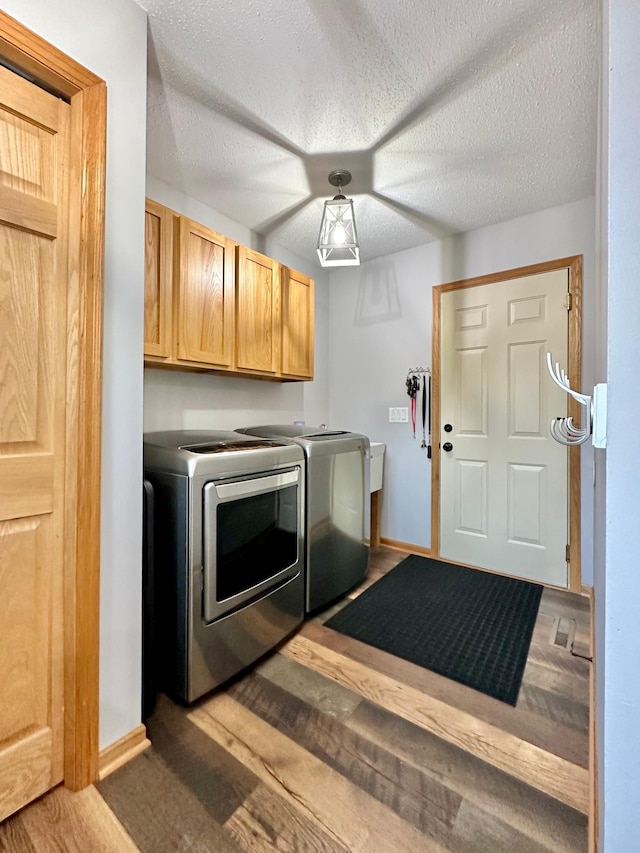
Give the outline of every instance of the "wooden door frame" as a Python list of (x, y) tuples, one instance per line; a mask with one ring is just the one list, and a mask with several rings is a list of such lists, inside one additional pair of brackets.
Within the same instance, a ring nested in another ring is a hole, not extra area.
[[(569, 269), (569, 292), (571, 296), (571, 309), (568, 313), (568, 374), (573, 387), (580, 388), (582, 352), (581, 341), (582, 317), (582, 255), (578, 255), (440, 285), (433, 288), (432, 389), (432, 429), (434, 452), (432, 457), (431, 480), (431, 552), (435, 558), (439, 556), (440, 542), (440, 436), (441, 404), (440, 400), (441, 380), (441, 294), (457, 290), (490, 284), (561, 269)], [(581, 543), (580, 446), (573, 446), (568, 449), (569, 463), (568, 500), (570, 556), (569, 569), (569, 589), (573, 592), (581, 593)], [(573, 417), (576, 424), (580, 422), (580, 404), (569, 396), (569, 415)]]
[(106, 160), (106, 82), (0, 10), (0, 57), (41, 84), (69, 100), (71, 109), (70, 205), (69, 210), (69, 287), (67, 371), (78, 379), (67, 387), (66, 477), (64, 523), (65, 576), (64, 581), (64, 785), (78, 791), (98, 778), (100, 492), (101, 448), (102, 348), (105, 172)]

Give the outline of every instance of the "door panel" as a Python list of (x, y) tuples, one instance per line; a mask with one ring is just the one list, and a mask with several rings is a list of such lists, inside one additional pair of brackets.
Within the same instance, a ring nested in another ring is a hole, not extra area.
[(546, 476), (548, 467), (537, 465), (509, 464), (508, 498), (509, 518), (508, 538), (510, 542), (519, 542), (543, 548), (547, 537), (545, 527), (546, 516), (543, 503), (547, 490)]
[(487, 462), (461, 459), (457, 459), (457, 479), (455, 497), (455, 522), (457, 531), (483, 537), (487, 537), (487, 518), (488, 514), (487, 497)]
[[(566, 545), (568, 541), (568, 450), (551, 439), (549, 425), (551, 418), (567, 413), (566, 395), (546, 377), (545, 354), (549, 349), (561, 363), (566, 363), (568, 330), (567, 314), (568, 270), (564, 269), (442, 293), (441, 300), (441, 422), (453, 424), (453, 430), (440, 436), (440, 480), (441, 486), (440, 555), (451, 560), (561, 586), (567, 586)], [(441, 448), (447, 440), (453, 447), (448, 451)]]
[(543, 397), (543, 380), (549, 381), (542, 373), (545, 355), (544, 342), (535, 341), (508, 345), (508, 370), (509, 374), (508, 399), (508, 415), (509, 419), (508, 432), (509, 437), (536, 437), (544, 439), (543, 429), (547, 429), (547, 424), (542, 422), (541, 404)]
[(456, 421), (459, 433), (466, 435), (486, 435), (487, 427), (487, 391), (488, 385), (486, 373), (486, 347), (456, 350), (456, 378), (458, 385), (456, 397)]
[(4, 700), (0, 720), (0, 742), (6, 741), (33, 726), (47, 727), (47, 691), (41, 688), (48, 683), (47, 660), (38, 652), (42, 646), (47, 647), (47, 619), (41, 619), (35, 606), (25, 607), (25, 602), (33, 602), (44, 596), (45, 613), (50, 593), (47, 580), (38, 569), (47, 553), (42, 553), (48, 542), (47, 519), (30, 518), (4, 521), (0, 526), (0, 538), (2, 542), (0, 572), (2, 586), (5, 591), (2, 632), (3, 642), (0, 654), (0, 678), (3, 685)]
[[(5, 158), (0, 173), (0, 185), (14, 190), (24, 195), (52, 202), (55, 198), (55, 184), (53, 179), (55, 152), (50, 143), (49, 132), (27, 120), (9, 112), (5, 109), (0, 109), (0, 143), (3, 151), (21, 152), (19, 156)], [(48, 121), (56, 121), (53, 111), (48, 111)]]
[(69, 154), (69, 105), (0, 67), (0, 779), (0, 820), (62, 779), (63, 737), (63, 544), (66, 359), (68, 158)]

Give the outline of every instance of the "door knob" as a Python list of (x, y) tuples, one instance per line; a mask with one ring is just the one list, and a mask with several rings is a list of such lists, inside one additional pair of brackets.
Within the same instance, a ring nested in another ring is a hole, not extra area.
[(449, 452), (454, 449), (453, 448), (453, 444), (450, 442), (445, 442), (442, 446), (443, 450), (447, 452)]
[(445, 432), (449, 433), (451, 432), (453, 428), (451, 424), (447, 423), (443, 427)]

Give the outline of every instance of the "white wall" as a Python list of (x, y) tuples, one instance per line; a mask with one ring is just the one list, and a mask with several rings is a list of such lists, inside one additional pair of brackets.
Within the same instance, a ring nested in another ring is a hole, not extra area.
[(325, 271), (279, 246), (273, 241), (264, 241), (248, 229), (153, 177), (147, 176), (147, 196), (215, 230), (234, 240), (263, 252), (276, 260), (315, 278), (315, 372), (313, 382), (291, 382), (283, 383), (244, 378), (234, 378), (196, 373), (149, 368), (145, 369), (144, 390), (144, 430), (196, 428), (231, 429), (263, 423), (290, 423), (296, 420), (305, 420), (310, 426), (327, 422), (328, 415), (327, 353), (328, 341), (329, 278)]
[[(356, 430), (387, 444), (381, 533), (386, 538), (428, 547), (430, 543), (430, 462), (420, 447), (420, 436), (413, 441), (409, 424), (388, 424), (388, 407), (409, 405), (404, 382), (409, 368), (431, 365), (432, 286), (577, 254), (584, 254), (583, 387), (593, 385), (595, 312), (594, 255), (595, 225), (594, 199), (587, 199), (374, 260), (356, 269), (347, 268), (331, 272), (329, 388), (330, 392), (330, 427)], [(583, 447), (583, 549), (583, 583), (592, 584), (593, 523), (592, 450), (590, 444)]]
[(604, 5), (604, 89), (608, 88), (602, 154), (609, 164), (606, 191), (609, 207), (602, 210), (602, 228), (608, 239), (608, 316), (607, 320), (608, 412), (606, 463), (606, 516), (605, 571), (597, 564), (596, 590), (597, 674), (600, 726), (600, 792), (602, 853), (637, 850), (640, 773), (640, 635), (638, 628), (640, 605), (640, 450), (634, 428), (640, 423), (640, 397), (637, 392), (640, 357), (640, 243), (637, 236), (640, 217), (640, 78), (638, 74), (638, 42), (640, 38), (640, 4), (635, 0), (609, 0)]
[(144, 198), (146, 99), (146, 14), (130, 0), (55, 0), (4, 0), (2, 9), (105, 80), (108, 88), (104, 328), (103, 432), (102, 449), (100, 684), (100, 748), (107, 746), (140, 723), (141, 635), (140, 596), (141, 562), (141, 472)]

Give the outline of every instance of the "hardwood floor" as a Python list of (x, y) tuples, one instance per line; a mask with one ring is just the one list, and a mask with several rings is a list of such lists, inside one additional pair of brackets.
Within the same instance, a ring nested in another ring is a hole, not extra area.
[[(543, 594), (518, 703), (510, 706), (326, 628), (322, 625), (345, 601), (304, 624), (301, 630), (244, 677), (188, 709), (161, 696), (147, 728), (153, 746), (94, 787), (76, 795), (57, 789), (0, 826), (0, 851), (179, 851), (340, 851), (440, 851), (502, 853), (585, 852), (587, 848), (589, 660), (571, 653), (589, 654), (589, 599), (547, 588)], [(370, 576), (351, 598), (399, 562), (405, 554), (386, 548), (372, 550)]]

